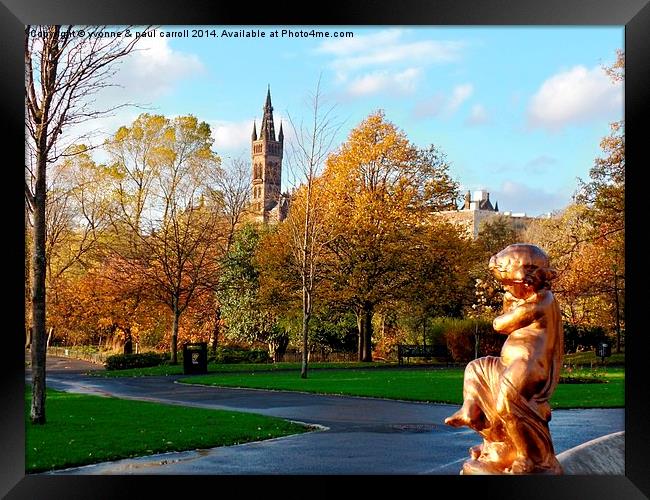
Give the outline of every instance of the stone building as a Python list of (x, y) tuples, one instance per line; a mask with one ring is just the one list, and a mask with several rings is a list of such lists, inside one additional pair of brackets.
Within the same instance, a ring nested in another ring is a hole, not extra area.
[(475, 240), (478, 236), (480, 224), (483, 221), (499, 215), (510, 218), (514, 228), (521, 229), (525, 227), (533, 218), (528, 216), (524, 213), (499, 212), (498, 205), (498, 201), (493, 205), (486, 190), (478, 190), (473, 193), (469, 191), (465, 194), (462, 206), (457, 210), (443, 211), (437, 213), (449, 221), (464, 227), (468, 234)]
[(258, 136), (256, 122), (254, 122), (251, 140), (252, 160), (252, 174), (251, 201), (249, 209), (252, 219), (258, 222), (272, 223), (284, 220), (288, 214), (289, 204), (289, 195), (281, 193), (282, 167), (284, 136), (281, 123), (276, 140), (273, 115), (273, 109), (269, 87), (263, 111), (263, 116)]

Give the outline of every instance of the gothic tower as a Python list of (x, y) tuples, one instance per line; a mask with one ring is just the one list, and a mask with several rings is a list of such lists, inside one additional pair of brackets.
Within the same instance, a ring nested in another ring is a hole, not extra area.
[(269, 87), (263, 111), (263, 117), (258, 137), (255, 121), (253, 127), (252, 138), (252, 178), (251, 209), (258, 219), (268, 222), (272, 219), (283, 220), (281, 185), (281, 174), (284, 136), (281, 123), (278, 135), (276, 140), (270, 91)]

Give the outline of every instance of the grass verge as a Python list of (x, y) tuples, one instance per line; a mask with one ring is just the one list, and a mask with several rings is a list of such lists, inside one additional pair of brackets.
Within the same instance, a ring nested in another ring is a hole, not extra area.
[[(208, 373), (250, 373), (300, 370), (301, 364), (293, 362), (277, 362), (279, 363), (257, 364), (244, 363), (232, 364), (225, 364), (209, 363), (208, 368)], [(108, 378), (183, 375), (183, 367), (180, 363), (176, 365), (163, 365), (151, 367), (108, 371), (104, 370), (90, 371), (86, 375)], [(396, 368), (398, 363), (390, 362), (376, 362), (371, 364), (360, 362), (315, 362), (309, 364), (310, 369), (320, 370), (325, 369), (362, 369), (366, 370)], [(587, 366), (601, 367), (601, 362), (592, 351), (580, 353), (568, 354), (564, 356), (564, 365)], [(611, 368), (624, 366), (625, 357), (624, 353), (617, 354), (613, 353), (611, 357), (606, 359), (606, 367)], [(445, 367), (447, 363), (432, 363), (441, 367)], [(410, 367), (417, 367), (414, 362)]]
[[(211, 374), (184, 378), (179, 382), (220, 386), (298, 391), (326, 394), (365, 396), (394, 399), (462, 404), (463, 369), (422, 369), (416, 370), (378, 369), (348, 369), (311, 371), (307, 379), (301, 379), (298, 372), (285, 371)], [(604, 376), (608, 383), (594, 384), (560, 384), (556, 390), (551, 401), (553, 408), (607, 408), (624, 406), (624, 370), (620, 368), (608, 368)]]
[[(566, 354), (564, 356), (563, 362), (565, 365), (586, 366), (602, 367), (601, 358), (596, 356), (594, 351), (587, 351), (585, 352)], [(612, 352), (611, 356), (605, 359), (605, 366), (624, 366), (625, 362), (625, 352), (619, 353)]]
[(25, 413), (26, 417), (26, 472), (31, 473), (164, 452), (211, 448), (274, 438), (309, 431), (308, 427), (276, 418), (246, 413), (186, 407), (69, 393), (47, 389), (47, 421), (46, 425), (32, 425), (29, 419), (31, 389), (28, 385), (26, 393)]
[[(93, 376), (109, 378), (155, 376), (183, 375), (183, 365), (180, 363), (176, 365), (163, 365), (151, 367), (106, 371), (108, 370), (91, 371), (86, 374)], [(241, 363), (231, 364), (220, 364), (212, 363), (208, 364), (208, 373), (256, 372), (300, 370), (301, 364), (292, 362), (276, 362), (278, 363), (258, 364)], [(371, 364), (359, 362), (315, 362), (309, 364), (309, 369), (338, 369), (357, 368), (362, 367), (366, 369), (371, 369), (384, 368), (392, 366), (397, 366), (397, 363), (383, 363), (379, 362)]]

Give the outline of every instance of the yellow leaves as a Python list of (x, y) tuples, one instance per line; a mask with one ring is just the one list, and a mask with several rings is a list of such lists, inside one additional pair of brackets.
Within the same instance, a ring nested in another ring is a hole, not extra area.
[(148, 160), (148, 164), (151, 168), (155, 168), (162, 164), (172, 164), (176, 159), (176, 155), (175, 151), (166, 144), (161, 144), (151, 150), (151, 154)]
[(175, 129), (171, 128), (167, 128), (164, 133), (163, 136), (163, 140), (166, 142), (172, 142), (172, 143), (176, 141), (176, 133)]
[(138, 141), (142, 140), (144, 136), (144, 132), (143, 128), (135, 126), (131, 131), (130, 135), (134, 140)]
[(125, 174), (118, 163), (114, 162), (109, 165), (101, 165), (102, 174), (107, 177), (111, 178), (115, 180), (119, 180), (123, 179)]
[(128, 128), (124, 126), (123, 126), (118, 129), (114, 136), (114, 139), (116, 142), (120, 142), (124, 140), (128, 136), (130, 132)]

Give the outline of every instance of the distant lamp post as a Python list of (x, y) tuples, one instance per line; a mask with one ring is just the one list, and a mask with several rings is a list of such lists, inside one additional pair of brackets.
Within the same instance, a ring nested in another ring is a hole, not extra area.
[(492, 308), (487, 305), (487, 282), (479, 278), (475, 279), (475, 303), (472, 304), (470, 314), (474, 320), (475, 326), (474, 358), (474, 359), (478, 359), (479, 355), (480, 342), (479, 325), (479, 320), (485, 317), (492, 312)]
[(614, 280), (614, 287), (615, 309), (615, 313), (616, 331), (617, 337), (616, 350), (617, 354), (621, 352), (621, 340), (620, 317), (620, 306), (618, 290), (618, 268), (617, 264), (613, 264)]

